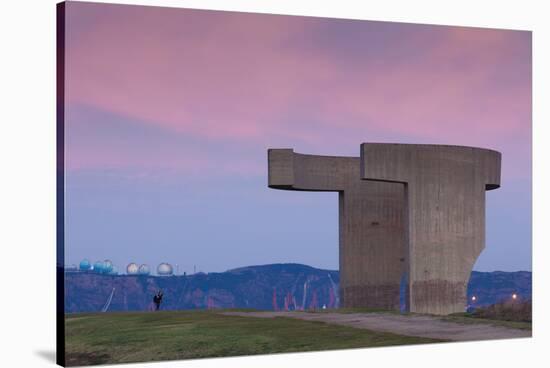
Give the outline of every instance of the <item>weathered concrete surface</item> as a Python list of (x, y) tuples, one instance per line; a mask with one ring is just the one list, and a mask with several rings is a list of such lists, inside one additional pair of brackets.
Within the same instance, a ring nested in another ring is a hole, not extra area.
[(407, 199), (405, 220), (408, 224), (407, 250), (409, 263), (409, 311), (418, 313), (445, 314), (464, 311), (466, 300), (466, 288), (474, 263), (485, 246), (485, 190), (497, 189), (500, 185), (501, 153), (491, 150), (460, 146), (364, 143), (361, 147), (361, 178), (370, 181), (402, 183)]
[(271, 312), (225, 312), (221, 314), (249, 317), (264, 318), (286, 317), (312, 321), (319, 321), (327, 323), (367, 329), (375, 331), (389, 332), (404, 335), (456, 341), (463, 341), (531, 337), (531, 331), (501, 327), (482, 323), (472, 324), (466, 324), (444, 321), (432, 316), (412, 315), (403, 315), (384, 313), (354, 313), (350, 314), (338, 313)]
[(404, 194), (403, 186), (399, 184), (364, 181), (360, 179), (360, 157), (340, 157), (307, 155), (294, 153), (292, 149), (269, 149), (268, 154), (268, 184), (270, 188), (305, 191), (333, 191), (339, 193), (339, 246), (340, 284), (340, 305), (347, 307), (366, 307), (390, 309), (399, 309), (399, 290), (401, 277), (405, 271), (405, 231), (403, 218)]

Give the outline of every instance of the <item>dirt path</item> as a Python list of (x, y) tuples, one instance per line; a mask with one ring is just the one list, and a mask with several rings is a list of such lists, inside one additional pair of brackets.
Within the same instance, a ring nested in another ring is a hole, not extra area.
[(459, 341), (499, 339), (526, 337), (531, 337), (531, 331), (508, 328), (481, 323), (471, 324), (464, 324), (439, 320), (437, 317), (418, 315), (402, 315), (383, 313), (316, 313), (294, 312), (225, 312), (221, 314), (239, 316), (265, 318), (285, 317), (296, 318), (311, 321), (317, 321), (377, 331), (389, 332), (404, 335)]

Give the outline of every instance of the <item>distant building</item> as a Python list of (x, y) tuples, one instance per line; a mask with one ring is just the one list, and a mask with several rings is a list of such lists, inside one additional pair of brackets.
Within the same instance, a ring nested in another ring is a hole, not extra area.
[(111, 261), (110, 260), (106, 260), (104, 261), (103, 262), (103, 266), (102, 273), (109, 274), (113, 271), (113, 265)]
[(112, 274), (113, 272), (114, 267), (111, 261), (109, 260), (105, 260), (103, 261), (98, 261), (94, 263), (92, 270), (94, 273), (103, 274)]
[(126, 273), (129, 275), (137, 275), (139, 271), (139, 266), (135, 263), (129, 263), (126, 269)]
[(96, 273), (103, 273), (103, 263), (102, 261), (98, 261), (94, 263), (93, 268), (92, 270)]
[(138, 272), (138, 274), (143, 276), (151, 274), (150, 273), (150, 269), (148, 265), (147, 264), (143, 264), (139, 267)]
[(78, 269), (76, 265), (72, 264), (70, 265), (65, 265), (64, 267), (64, 271), (67, 272), (78, 272)]
[(82, 271), (87, 271), (91, 270), (92, 266), (89, 260), (88, 259), (84, 259), (80, 262), (79, 266), (79, 270)]
[(169, 276), (173, 275), (173, 268), (171, 264), (167, 263), (162, 263), (158, 265), (157, 270), (157, 274), (160, 276)]

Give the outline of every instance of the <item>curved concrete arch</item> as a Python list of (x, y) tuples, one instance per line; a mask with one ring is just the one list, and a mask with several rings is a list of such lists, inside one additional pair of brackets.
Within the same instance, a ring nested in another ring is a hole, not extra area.
[(408, 238), (406, 244), (409, 262), (409, 280), (408, 297), (410, 312), (446, 314), (465, 311), (467, 285), (473, 265), (485, 246), (485, 191), (500, 188), (501, 154), (496, 151), (472, 147), (441, 145), (362, 143), (361, 148), (361, 178), (371, 182), (386, 182), (401, 183), (406, 194), (406, 217)]
[(405, 198), (403, 186), (397, 183), (390, 183), (363, 181), (360, 177), (360, 158), (310, 155), (296, 153), (291, 149), (268, 149), (268, 187), (276, 189), (306, 191), (324, 191), (339, 192), (339, 255), (340, 277), (340, 304), (345, 307), (367, 307), (399, 310), (400, 305), (400, 282), (406, 267), (404, 208)]

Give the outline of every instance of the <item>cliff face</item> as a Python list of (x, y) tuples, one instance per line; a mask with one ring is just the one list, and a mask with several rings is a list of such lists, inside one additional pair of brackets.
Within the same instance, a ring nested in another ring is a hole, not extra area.
[[(65, 312), (72, 313), (101, 311), (110, 298), (109, 311), (141, 311), (150, 309), (153, 296), (160, 288), (164, 294), (161, 308), (167, 310), (227, 308), (250, 308), (266, 310), (301, 309), (322, 308), (323, 304), (328, 308), (339, 307), (338, 289), (339, 281), (338, 271), (323, 270), (297, 264), (275, 264), (271, 265), (244, 267), (220, 273), (198, 274), (186, 276), (170, 276), (166, 277), (118, 275), (114, 276), (80, 272), (65, 272)], [(489, 273), (473, 272), (470, 280), (468, 296), (476, 295), (476, 305), (487, 305), (510, 297), (512, 293), (516, 293), (522, 298), (531, 298), (531, 272), (495, 272)]]
[(114, 276), (80, 272), (69, 272), (65, 274), (65, 312), (96, 312), (101, 310), (113, 293), (108, 311), (150, 310), (153, 296), (159, 289), (163, 291), (162, 309), (171, 310), (180, 309), (249, 308), (269, 310), (278, 309), (298, 309), (321, 308), (324, 304), (329, 308), (338, 307), (338, 289), (339, 277), (337, 271), (322, 270), (298, 264), (277, 264), (273, 265), (246, 267), (220, 273), (198, 274), (187, 276), (171, 276), (165, 277), (120, 275)]

